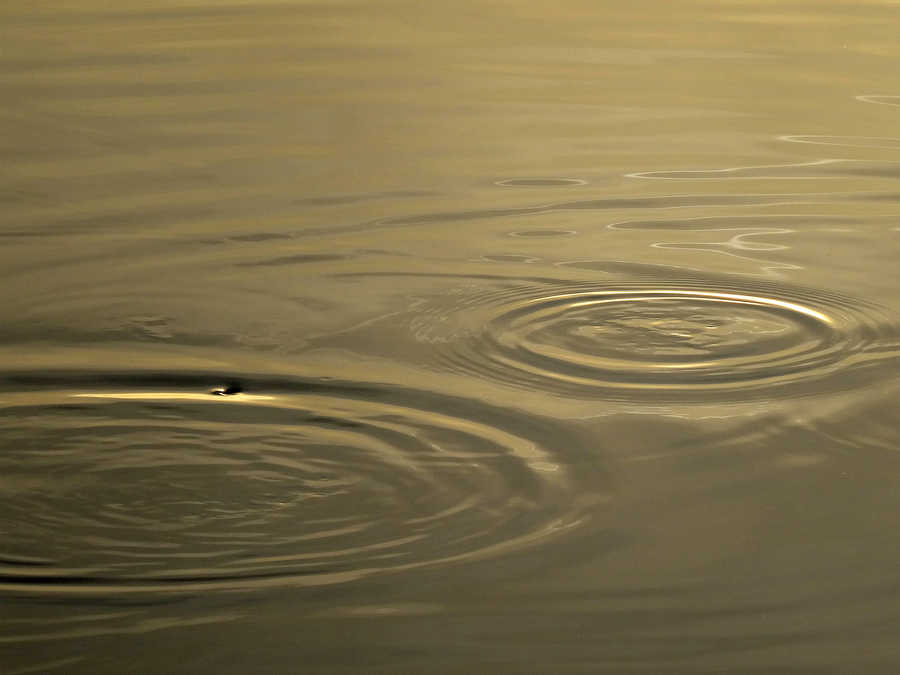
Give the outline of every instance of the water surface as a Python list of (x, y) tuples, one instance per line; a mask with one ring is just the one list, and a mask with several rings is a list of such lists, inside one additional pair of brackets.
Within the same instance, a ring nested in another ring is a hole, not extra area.
[(42, 0), (0, 7), (0, 154), (0, 276), (0, 658), (5, 673), (426, 673), (896, 673), (900, 667), (896, 635), (900, 581), (899, 492), (900, 303), (897, 294), (900, 126), (895, 5), (879, 1), (542, 3), (474, 0), (445, 5), (400, 0), (307, 2)]

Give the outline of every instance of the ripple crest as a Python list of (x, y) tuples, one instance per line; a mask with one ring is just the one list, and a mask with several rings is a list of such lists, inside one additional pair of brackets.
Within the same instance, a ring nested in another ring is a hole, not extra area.
[(898, 330), (877, 307), (838, 294), (758, 283), (717, 285), (685, 280), (679, 283), (639, 282), (561, 287), (552, 290), (524, 287), (447, 300), (457, 307), (440, 303), (417, 319), (413, 329), (418, 340), (436, 343), (442, 367), (530, 388), (541, 388), (561, 394), (615, 399), (709, 397), (740, 398), (769, 395), (774, 388), (784, 395), (815, 394), (830, 386), (841, 389), (859, 384), (848, 377), (867, 366), (897, 357)]
[(245, 590), (271, 586), (315, 586), (345, 582), (376, 574), (481, 559), (540, 544), (582, 523), (587, 505), (602, 499), (596, 471), (578, 470), (594, 477), (579, 490), (560, 449), (584, 444), (549, 421), (453, 397), (374, 384), (320, 380), (244, 380), (245, 390), (225, 397), (210, 394), (210, 376), (58, 375), (19, 373), (0, 380), (0, 433), (7, 451), (0, 457), (0, 492), (4, 535), (0, 550), (0, 592), (74, 595)]

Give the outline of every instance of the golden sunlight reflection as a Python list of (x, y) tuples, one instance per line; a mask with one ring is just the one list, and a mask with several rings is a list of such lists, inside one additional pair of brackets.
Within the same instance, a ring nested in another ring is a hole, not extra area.
[(181, 392), (174, 391), (170, 392), (149, 391), (145, 392), (122, 392), (88, 393), (71, 394), (72, 397), (79, 398), (113, 399), (130, 400), (177, 400), (210, 402), (224, 400), (235, 402), (255, 402), (276, 400), (276, 396), (240, 393), (231, 394), (227, 396), (218, 396), (214, 397), (209, 393)]
[[(634, 178), (669, 180), (748, 180), (753, 179), (792, 180), (828, 177), (834, 176), (810, 175), (795, 175), (794, 170), (800, 168), (825, 166), (844, 161), (839, 159), (823, 159), (814, 161), (785, 164), (752, 166), (742, 166), (719, 169), (702, 169), (659, 171), (648, 171), (628, 173), (625, 177)], [(788, 141), (788, 136), (783, 138)]]
[[(900, 138), (892, 137), (848, 136), (802, 135), (782, 135), (777, 138), (786, 142), (816, 145), (881, 149), (900, 149)], [(837, 162), (853, 160), (845, 160), (831, 159), (818, 162), (820, 164), (832, 164)]]
[(900, 169), (898, 0), (635, 0), (626, 2), (510, 0), (0, 0), (0, 673), (239, 675), (256, 672), (373, 673), (897, 673), (900, 470)]

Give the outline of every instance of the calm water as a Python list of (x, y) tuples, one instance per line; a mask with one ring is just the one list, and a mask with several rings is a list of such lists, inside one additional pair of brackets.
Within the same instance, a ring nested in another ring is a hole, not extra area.
[(900, 673), (900, 487), (900, 189), (900, 100), (896, 2), (874, 0), (543, 2), (503, 0), (413, 1), (91, 0), (14, 0), (0, 5), (0, 552), (0, 672), (23, 673)]

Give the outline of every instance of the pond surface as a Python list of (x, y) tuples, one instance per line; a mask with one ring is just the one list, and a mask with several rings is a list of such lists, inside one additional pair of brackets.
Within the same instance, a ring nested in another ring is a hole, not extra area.
[(328, 2), (15, 0), (0, 7), (0, 203), (0, 661), (4, 674), (47, 673), (900, 673), (900, 488), (900, 101), (896, 3), (872, 0), (541, 2), (503, 0)]

